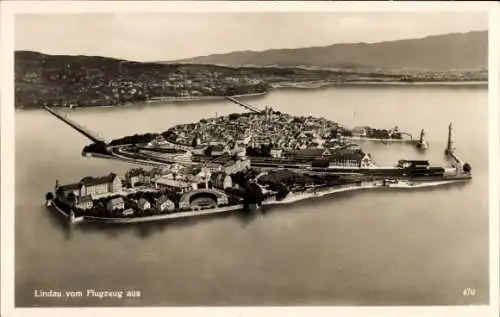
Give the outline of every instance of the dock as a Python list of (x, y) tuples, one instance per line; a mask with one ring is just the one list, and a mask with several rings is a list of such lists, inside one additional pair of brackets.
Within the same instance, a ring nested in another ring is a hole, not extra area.
[(91, 140), (96, 143), (106, 143), (104, 139), (100, 137), (95, 133), (89, 130), (89, 129), (82, 125), (68, 118), (62, 114), (51, 108), (47, 106), (42, 107), (51, 114), (71, 127), (85, 136)]
[(448, 136), (447, 147), (446, 147), (444, 152), (446, 157), (451, 161), (452, 167), (456, 169), (457, 175), (466, 175), (470, 176), (471, 167), (469, 163), (464, 162), (463, 160), (459, 158), (456, 152), (454, 145), (452, 131), (452, 123), (450, 123), (448, 129)]

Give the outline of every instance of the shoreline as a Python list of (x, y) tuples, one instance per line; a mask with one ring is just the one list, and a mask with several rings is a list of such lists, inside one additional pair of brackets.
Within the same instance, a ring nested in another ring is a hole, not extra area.
[[(365, 182), (359, 185), (347, 185), (310, 192), (298, 193), (290, 193), (281, 201), (273, 200), (263, 201), (262, 206), (284, 205), (330, 195), (337, 193), (354, 191), (372, 189), (379, 189), (383, 188), (404, 190), (434, 187), (466, 182), (472, 180), (469, 178), (457, 178), (453, 179), (447, 179), (423, 181), (424, 180), (410, 181), (404, 180), (394, 184), (384, 184), (381, 180)], [(136, 223), (151, 222), (170, 219), (175, 219), (209, 215), (229, 212), (244, 211), (244, 205), (240, 204), (236, 205), (213, 208), (214, 209), (181, 211), (159, 215), (155, 215), (140, 217), (123, 218), (115, 217), (82, 216), (76, 217), (72, 220), (70, 216), (65, 212), (51, 199), (50, 204), (46, 204), (47, 208), (53, 207), (71, 223), (73, 224), (85, 222), (115, 224)]]
[(243, 94), (228, 96), (197, 96), (175, 97), (156, 97), (149, 100), (145, 101), (146, 103), (171, 102), (199, 101), (222, 100), (228, 97), (239, 98), (251, 97), (255, 96), (259, 96), (267, 94), (269, 91), (264, 92), (254, 93)]
[(317, 89), (327, 87), (335, 86), (366, 85), (375, 86), (379, 85), (381, 86), (385, 85), (390, 86), (488, 86), (488, 81), (480, 80), (482, 81), (416, 81), (412, 82), (396, 81), (380, 81), (358, 80), (360, 81), (326, 82), (295, 83), (281, 83), (271, 84), (272, 89), (285, 89), (289, 88), (296, 89)]
[[(389, 81), (349, 81), (345, 82), (312, 82), (304, 84), (302, 83), (282, 83), (270, 84), (271, 88), (267, 91), (263, 92), (234, 95), (229, 97), (237, 98), (258, 97), (270, 93), (274, 90), (289, 89), (298, 89), (311, 90), (339, 86), (444, 86), (479, 87), (488, 86), (488, 81), (433, 81), (411, 82)], [(73, 108), (68, 107), (56, 106), (51, 105), (50, 107), (58, 108), (73, 109), (120, 108), (124, 107), (137, 106), (141, 104), (151, 104), (166, 103), (212, 101), (224, 100), (227, 96), (188, 96), (184, 97), (156, 97), (148, 100), (115, 105), (87, 106), (77, 106)], [(36, 110), (44, 108), (42, 107), (15, 107), (15, 109), (30, 110)]]
[(362, 141), (371, 142), (392, 143), (417, 143), (420, 141), (417, 139), (396, 139), (392, 138), (384, 139), (380, 138), (360, 137), (344, 137), (346, 140), (364, 142)]

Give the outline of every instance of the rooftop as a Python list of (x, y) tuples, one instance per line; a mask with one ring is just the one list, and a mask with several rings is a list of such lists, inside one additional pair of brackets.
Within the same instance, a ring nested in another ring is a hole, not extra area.
[(80, 184), (83, 185), (89, 186), (109, 183), (114, 181), (114, 179), (118, 176), (114, 173), (110, 173), (109, 175), (98, 177), (94, 177), (88, 176), (81, 179)]

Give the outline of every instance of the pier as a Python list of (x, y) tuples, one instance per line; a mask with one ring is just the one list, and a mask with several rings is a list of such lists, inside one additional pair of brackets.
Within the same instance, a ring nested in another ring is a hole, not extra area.
[(258, 113), (262, 111), (256, 107), (242, 101), (238, 100), (233, 97), (227, 96), (226, 99), (243, 107), (253, 112), (254, 112)]
[(43, 108), (60, 120), (64, 122), (85, 136), (91, 140), (96, 143), (105, 143), (105, 141), (100, 137), (96, 135), (96, 134), (85, 127), (71, 120), (65, 116), (52, 109), (47, 106)]
[(358, 136), (344, 136), (343, 139), (355, 142), (355, 141), (359, 142), (364, 141), (376, 142), (385, 143), (395, 143), (414, 144), (418, 144), (419, 140), (411, 139), (413, 138), (403, 139), (389, 139), (373, 138)]
[(450, 123), (448, 129), (448, 137), (447, 146), (444, 152), (447, 158), (451, 160), (452, 162), (452, 166), (456, 169), (457, 175), (468, 175), (470, 176), (471, 167), (469, 163), (465, 163), (464, 161), (460, 159), (456, 153), (452, 136), (452, 123)]

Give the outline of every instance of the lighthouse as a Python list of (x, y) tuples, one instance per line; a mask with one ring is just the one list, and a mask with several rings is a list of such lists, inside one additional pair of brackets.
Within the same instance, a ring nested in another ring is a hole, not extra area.
[(451, 155), (454, 151), (455, 150), (454, 148), (452, 136), (452, 123), (449, 124), (449, 128), (448, 137), (447, 146), (445, 150), (445, 154), (447, 155)]

